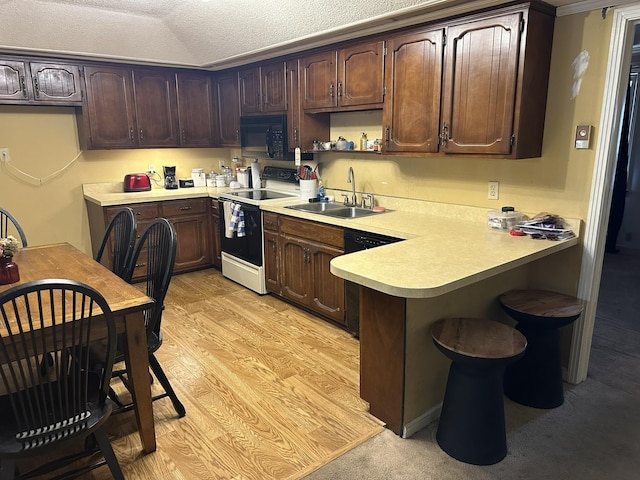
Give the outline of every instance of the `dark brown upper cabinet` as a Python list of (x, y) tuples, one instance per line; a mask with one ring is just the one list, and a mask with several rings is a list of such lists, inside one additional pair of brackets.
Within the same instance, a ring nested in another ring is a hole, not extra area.
[(178, 147), (179, 143), (175, 73), (162, 69), (136, 69), (116, 67), (85, 66), (86, 104), (81, 114), (83, 127), (80, 143), (89, 149)]
[(425, 30), (392, 38), (387, 41), (387, 55), (385, 75), (385, 83), (387, 91), (383, 111), (383, 122), (384, 132), (383, 153), (433, 153), (438, 151), (441, 87), (443, 51), (443, 28), (433, 30)]
[(313, 147), (313, 141), (320, 139), (329, 139), (330, 135), (330, 113), (305, 113), (302, 108), (300, 97), (300, 88), (299, 75), (300, 69), (298, 60), (290, 60), (287, 64), (287, 82), (288, 108), (287, 112), (288, 128), (289, 150), (293, 151), (295, 148), (299, 148), (303, 151), (311, 151)]
[(381, 108), (384, 100), (383, 80), (384, 74), (384, 41), (372, 41), (334, 50), (314, 54), (301, 58), (301, 95), (303, 109), (309, 111), (342, 111)]
[(241, 115), (248, 115), (264, 113), (284, 113), (287, 109), (287, 100), (285, 66), (283, 61), (282, 61), (241, 69), (238, 73)]
[(85, 71), (86, 104), (82, 109), (78, 123), (81, 130), (79, 137), (82, 148), (91, 149), (131, 148), (137, 146), (135, 131), (135, 113), (131, 69), (124, 67), (100, 67), (86, 66)]
[(180, 132), (180, 147), (211, 147), (215, 145), (215, 105), (213, 91), (212, 74), (206, 73), (181, 71), (176, 74), (178, 117)]
[(532, 4), (530, 8), (504, 9), (499, 13), (480, 15), (447, 26), (442, 99), (442, 114), (440, 138), (440, 149), (443, 153), (513, 158), (537, 157), (541, 156), (554, 19), (553, 12)]
[(159, 147), (175, 147), (179, 145), (176, 82), (175, 73), (167, 70), (149, 69), (133, 69), (134, 100), (137, 126), (137, 140), (139, 146), (152, 148)]
[(10, 57), (0, 57), (0, 104), (22, 104), (74, 106), (81, 106), (83, 102), (80, 69), (78, 65), (37, 61), (30, 61), (26, 59)]
[(234, 70), (216, 74), (214, 78), (214, 98), (217, 106), (216, 111), (216, 145), (222, 147), (240, 147), (240, 108), (239, 87), (238, 72)]

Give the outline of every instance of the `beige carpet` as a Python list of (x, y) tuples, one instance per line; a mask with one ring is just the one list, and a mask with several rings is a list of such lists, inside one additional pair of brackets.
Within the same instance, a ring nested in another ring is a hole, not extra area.
[(640, 258), (608, 254), (605, 263), (588, 379), (580, 385), (565, 385), (565, 404), (553, 410), (541, 410), (525, 407), (505, 398), (508, 455), (502, 462), (491, 466), (472, 466), (455, 460), (444, 453), (435, 442), (436, 423), (430, 425), (409, 439), (401, 439), (387, 430), (306, 477), (310, 480), (350, 479), (384, 480), (405, 479), (446, 480), (621, 480), (640, 478)]

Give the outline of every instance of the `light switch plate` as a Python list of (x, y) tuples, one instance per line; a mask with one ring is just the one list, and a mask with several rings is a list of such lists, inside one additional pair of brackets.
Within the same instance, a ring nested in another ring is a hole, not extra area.
[(575, 149), (586, 149), (590, 148), (590, 143), (592, 126), (588, 125), (578, 125), (576, 129), (575, 138)]

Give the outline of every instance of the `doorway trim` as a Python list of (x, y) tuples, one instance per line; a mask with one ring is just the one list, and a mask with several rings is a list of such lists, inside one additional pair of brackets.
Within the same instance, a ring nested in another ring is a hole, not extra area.
[(602, 105), (588, 214), (584, 236), (581, 270), (578, 286), (578, 297), (587, 301), (582, 320), (574, 325), (567, 376), (567, 380), (572, 383), (579, 383), (586, 380), (590, 354), (604, 253), (604, 249), (611, 202), (613, 177), (615, 166), (621, 117), (627, 87), (635, 25), (640, 21), (640, 3), (630, 6), (613, 10), (613, 20)]

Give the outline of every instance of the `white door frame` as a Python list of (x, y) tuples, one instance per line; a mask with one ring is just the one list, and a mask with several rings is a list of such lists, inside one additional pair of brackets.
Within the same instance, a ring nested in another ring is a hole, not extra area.
[(600, 120), (589, 207), (584, 235), (582, 263), (578, 287), (578, 297), (588, 302), (580, 321), (574, 324), (567, 378), (570, 383), (579, 383), (586, 380), (597, 304), (611, 200), (621, 116), (627, 87), (635, 25), (640, 21), (640, 3), (626, 7), (618, 8), (613, 11), (613, 21)]

